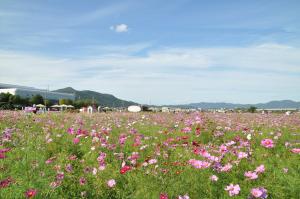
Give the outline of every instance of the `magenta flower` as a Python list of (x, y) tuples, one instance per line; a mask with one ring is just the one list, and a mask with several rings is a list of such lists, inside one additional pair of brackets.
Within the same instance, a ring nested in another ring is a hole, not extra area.
[(80, 140), (77, 136), (76, 138), (73, 139), (73, 143), (76, 144), (78, 144)]
[(159, 199), (168, 199), (168, 195), (165, 193), (161, 193)]
[(37, 190), (35, 189), (28, 189), (25, 193), (25, 197), (27, 198), (31, 198), (35, 196), (37, 194)]
[(116, 185), (116, 181), (113, 179), (111, 179), (107, 181), (107, 183), (108, 187), (112, 188)]
[(0, 153), (0, 159), (5, 159), (6, 157), (4, 153)]
[(239, 185), (235, 185), (231, 184), (229, 185), (225, 188), (226, 192), (227, 190), (230, 196), (238, 195), (240, 191), (240, 186)]
[(56, 178), (59, 182), (60, 181), (64, 179), (64, 172), (58, 172), (57, 176), (56, 174)]
[(83, 177), (82, 176), (79, 180), (79, 184), (81, 185), (85, 185), (86, 183), (86, 179)]
[(6, 188), (7, 187), (11, 184), (13, 183), (13, 179), (10, 177), (9, 177), (5, 179), (0, 181), (0, 190), (2, 188)]
[(130, 166), (126, 165), (124, 166), (120, 169), (120, 173), (123, 174), (124, 174), (132, 169)]
[(273, 148), (274, 146), (273, 140), (271, 139), (264, 139), (261, 141), (261, 145), (265, 147), (266, 148)]

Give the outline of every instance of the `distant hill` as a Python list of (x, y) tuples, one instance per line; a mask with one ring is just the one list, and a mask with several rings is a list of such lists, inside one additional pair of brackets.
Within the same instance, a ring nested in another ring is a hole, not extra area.
[(261, 109), (281, 108), (300, 108), (300, 102), (296, 102), (291, 100), (282, 100), (278, 101), (271, 101), (266, 103), (250, 104), (244, 104), (224, 103), (212, 103), (206, 102), (194, 103), (178, 105), (171, 105), (172, 107), (191, 108), (213, 109), (228, 108), (226, 109), (243, 108), (247, 108), (251, 106), (254, 106)]
[(93, 91), (88, 90), (78, 91), (71, 87), (68, 87), (60, 89), (54, 91), (56, 92), (67, 93), (69, 93), (75, 94), (75, 99), (87, 99), (91, 100), (93, 99), (99, 104), (102, 106), (117, 107), (126, 107), (132, 105), (137, 104), (137, 103), (116, 98), (116, 97), (110, 94), (106, 94), (100, 93)]

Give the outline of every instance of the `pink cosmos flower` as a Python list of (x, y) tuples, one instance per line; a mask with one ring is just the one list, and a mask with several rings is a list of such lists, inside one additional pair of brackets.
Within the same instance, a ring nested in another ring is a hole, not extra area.
[(153, 164), (157, 163), (157, 159), (150, 159), (148, 162), (150, 165)]
[(256, 172), (248, 171), (246, 172), (245, 172), (244, 176), (252, 180), (259, 178), (258, 177), (257, 173)]
[(262, 196), (263, 192), (264, 191), (262, 191), (258, 188), (254, 188), (251, 190), (251, 194), (256, 198), (258, 198)]
[(239, 185), (235, 185), (231, 184), (229, 185), (224, 189), (227, 191), (228, 191), (230, 196), (238, 195), (240, 191), (240, 186)]
[(179, 194), (178, 199), (190, 199), (190, 197), (186, 194), (182, 196), (180, 195)]
[(257, 187), (259, 188), (253, 188), (251, 191), (251, 195), (253, 196), (249, 198), (255, 198), (266, 199), (268, 197), (267, 192), (267, 190), (266, 189), (262, 187)]
[(56, 158), (57, 157), (52, 157), (45, 161), (46, 164), (49, 164), (53, 162)]
[(56, 178), (58, 181), (62, 181), (64, 178), (64, 172), (58, 172), (57, 176), (56, 174)]
[(220, 147), (219, 151), (221, 151), (219, 152), (223, 154), (226, 153), (228, 151), (227, 146), (222, 144)]
[(294, 148), (290, 151), (293, 153), (300, 154), (300, 148)]
[(212, 175), (210, 178), (210, 180), (215, 182), (218, 181), (218, 177), (216, 175)]
[(283, 168), (283, 172), (286, 173), (288, 172), (288, 168)]
[(111, 179), (107, 181), (107, 183), (108, 187), (112, 188), (116, 185), (116, 181), (113, 179)]
[(85, 185), (86, 183), (86, 179), (83, 177), (82, 176), (79, 180), (79, 184), (81, 185)]
[(258, 166), (255, 170), (255, 172), (259, 173), (263, 173), (265, 170), (265, 169), (264, 165), (262, 165)]
[(238, 155), (238, 159), (241, 159), (249, 157), (248, 156), (248, 154), (244, 152), (239, 152)]
[(271, 139), (264, 139), (261, 141), (261, 145), (265, 147), (266, 148), (273, 148), (274, 146), (273, 140)]
[(11, 184), (12, 184), (14, 180), (10, 177), (9, 177), (5, 179), (0, 181), (0, 190), (2, 188), (6, 188), (7, 187)]
[(192, 128), (190, 127), (186, 127), (182, 129), (181, 132), (186, 133), (190, 133), (192, 130)]
[(198, 160), (192, 159), (191, 158), (188, 162), (189, 164), (195, 168), (200, 169), (204, 168), (208, 168), (210, 165), (210, 163), (205, 161)]
[(60, 186), (61, 185), (61, 181), (54, 181), (50, 183), (50, 187), (52, 188), (56, 188)]
[(74, 128), (70, 128), (66, 131), (71, 135), (75, 134), (75, 132)]
[(34, 197), (37, 193), (37, 190), (35, 189), (28, 189), (25, 193), (26, 198), (30, 198)]
[(223, 172), (227, 172), (231, 170), (232, 168), (232, 164), (228, 163), (225, 165), (226, 166), (221, 167), (220, 171)]
[(0, 159), (5, 159), (6, 157), (4, 153), (0, 153)]
[(73, 139), (73, 143), (76, 144), (78, 144), (80, 140), (77, 136), (76, 138)]

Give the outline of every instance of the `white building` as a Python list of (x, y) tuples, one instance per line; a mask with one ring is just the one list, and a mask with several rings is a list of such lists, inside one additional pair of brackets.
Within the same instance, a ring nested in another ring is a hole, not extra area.
[(49, 90), (38, 89), (31, 87), (27, 87), (15, 85), (5, 84), (0, 83), (0, 93), (9, 93), (13, 95), (18, 95), (23, 98), (30, 98), (35, 95), (41, 95), (45, 99), (58, 101), (60, 99), (69, 99), (73, 100), (75, 99), (75, 95), (73, 94), (64, 93), (48, 91)]

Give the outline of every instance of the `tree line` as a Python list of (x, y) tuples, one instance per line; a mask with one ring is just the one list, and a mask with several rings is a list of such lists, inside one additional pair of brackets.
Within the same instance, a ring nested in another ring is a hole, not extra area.
[(61, 99), (57, 101), (53, 100), (44, 99), (42, 95), (36, 94), (38, 95), (34, 95), (29, 98), (22, 98), (21, 96), (17, 95), (13, 95), (9, 93), (0, 93), (0, 109), (15, 109), (15, 108), (19, 109), (26, 106), (30, 106), (40, 104), (47, 105), (45, 106), (49, 107), (53, 105), (56, 104), (62, 105), (63, 104), (68, 105), (72, 105), (76, 108), (79, 108), (92, 105), (94, 106), (98, 106), (99, 104), (92, 101), (93, 100), (85, 99), (75, 100), (75, 101), (68, 99)]

